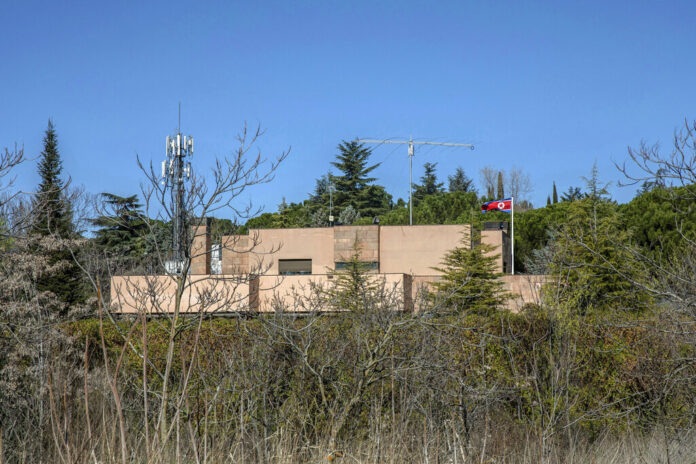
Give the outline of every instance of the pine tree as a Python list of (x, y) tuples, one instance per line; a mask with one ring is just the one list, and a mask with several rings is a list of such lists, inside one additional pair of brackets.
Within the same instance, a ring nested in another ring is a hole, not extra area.
[(335, 177), (336, 189), (350, 196), (356, 196), (362, 190), (377, 179), (368, 176), (372, 171), (378, 167), (380, 163), (368, 167), (368, 160), (371, 153), (370, 149), (359, 143), (354, 141), (344, 141), (338, 146), (339, 152), (337, 156), (337, 161), (332, 162), (332, 165), (339, 169), (344, 175)]
[(553, 198), (553, 204), (554, 204), (558, 203), (558, 199), (557, 188), (554, 180), (553, 185), (553, 194), (552, 192)]
[(583, 176), (582, 178), (585, 182), (587, 187), (588, 192), (587, 196), (594, 199), (606, 199), (608, 195), (608, 187), (611, 183), (604, 183), (603, 185), (599, 178), (599, 170), (597, 165), (597, 161), (595, 159), (589, 178)]
[(448, 177), (449, 184), (448, 186), (449, 192), (477, 192), (473, 184), (473, 180), (468, 177), (465, 172), (463, 168), (459, 167), (458, 166), (454, 174)]
[(138, 241), (146, 234), (146, 225), (143, 219), (142, 207), (136, 195), (124, 197), (109, 193), (101, 193), (102, 199), (110, 212), (90, 221), (95, 226), (100, 228), (95, 231), (95, 243), (104, 251), (119, 255), (132, 255), (136, 250)]
[(354, 141), (344, 141), (338, 146), (339, 152), (336, 160), (331, 164), (341, 171), (342, 175), (332, 177), (335, 189), (334, 206), (340, 211), (350, 205), (363, 217), (373, 217), (384, 213), (391, 208), (391, 197), (382, 186), (373, 184), (376, 179), (368, 175), (381, 164), (368, 165), (368, 161), (371, 151), (362, 144)]
[(321, 205), (328, 204), (329, 188), (331, 184), (331, 172), (323, 175), (315, 181), (315, 185), (314, 192), (310, 194), (309, 199), (310, 202), (316, 205)]
[(348, 256), (342, 269), (331, 270), (330, 274), (334, 277), (333, 283), (324, 294), (329, 298), (329, 305), (336, 309), (349, 311), (353, 313), (363, 313), (369, 310), (375, 311), (381, 308), (382, 304), (377, 301), (379, 287), (371, 278), (369, 264), (362, 261), (360, 251), (360, 242), (356, 239), (353, 244), (350, 256)]
[(65, 314), (73, 306), (86, 300), (86, 287), (81, 270), (76, 264), (74, 256), (79, 250), (77, 242), (79, 237), (75, 232), (72, 220), (72, 209), (64, 193), (65, 185), (61, 179), (62, 163), (58, 150), (57, 138), (53, 123), (50, 119), (44, 138), (44, 146), (39, 164), (40, 183), (33, 207), (35, 212), (30, 231), (33, 236), (40, 238), (34, 248), (34, 252), (47, 258), (47, 272), (37, 276), (36, 285), (39, 291), (53, 293), (63, 305), (60, 309), (60, 314)]
[(496, 271), (496, 263), (497, 255), (492, 254), (494, 247), (484, 244), (480, 244), (472, 249), (465, 242), (462, 247), (457, 247), (446, 254), (442, 262), (442, 267), (435, 269), (443, 274), (442, 280), (433, 284), (437, 292), (434, 296), (434, 301), (450, 311), (455, 312), (469, 312), (485, 315), (502, 308), (508, 297), (503, 288), (503, 282), (498, 278), (502, 275)]
[(414, 199), (415, 197), (416, 202), (423, 200), (426, 196), (441, 193), (443, 190), (443, 183), (438, 182), (437, 176), (435, 172), (437, 163), (432, 163), (426, 162), (424, 165), (425, 172), (421, 178), (421, 184), (415, 186)]
[(623, 218), (617, 204), (607, 197), (603, 197), (602, 188), (597, 187), (595, 196), (589, 195), (568, 205), (566, 221), (560, 226), (560, 232), (552, 249), (555, 255), (550, 262), (550, 273), (558, 279), (563, 291), (559, 293), (561, 305), (572, 312), (585, 314), (589, 311), (615, 311), (626, 310), (638, 312), (646, 308), (651, 297), (644, 287), (647, 277), (646, 270), (635, 258), (634, 250), (628, 245), (632, 240), (630, 234), (622, 224)]
[(360, 213), (355, 210), (352, 205), (348, 205), (345, 209), (343, 209), (339, 215), (338, 220), (339, 224), (346, 225), (350, 225), (355, 221), (360, 218)]
[(53, 123), (50, 119), (43, 141), (44, 145), (38, 170), (41, 177), (41, 182), (33, 206), (35, 214), (31, 230), (32, 234), (47, 235), (57, 235), (64, 238), (70, 238), (75, 230), (72, 223), (72, 213), (69, 202), (65, 199), (64, 184), (60, 177), (62, 170), (62, 162), (58, 150), (58, 143)]
[(498, 198), (501, 199), (505, 198), (504, 188), (503, 175), (501, 171), (499, 171), (498, 174), (497, 186), (497, 190)]

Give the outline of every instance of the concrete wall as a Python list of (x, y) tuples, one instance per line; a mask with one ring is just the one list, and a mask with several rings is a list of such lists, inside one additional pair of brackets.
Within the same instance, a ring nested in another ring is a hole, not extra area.
[(466, 244), (470, 245), (471, 225), (420, 225), (416, 226), (380, 226), (380, 273), (406, 273), (414, 275), (435, 275), (439, 273), (432, 268), (440, 266), (444, 254), (456, 247)]
[(211, 242), (209, 220), (205, 219), (204, 222), (192, 231), (193, 235), (191, 250), (191, 266), (190, 273), (194, 275), (206, 275), (211, 274)]
[[(173, 312), (175, 308), (176, 278), (169, 276), (116, 276), (111, 278), (111, 289), (110, 293), (112, 309), (117, 312), (129, 314), (144, 312), (148, 314), (167, 313)], [(180, 310), (184, 313), (208, 312), (249, 312), (249, 283), (241, 280), (236, 276), (221, 276), (188, 277), (182, 297)]]
[(439, 266), (445, 253), (463, 243), (470, 243), (471, 225), (371, 226), (339, 226), (330, 228), (278, 229), (251, 230), (248, 236), (233, 236), (223, 237), (223, 244), (230, 243), (223, 247), (223, 273), (250, 272), (272, 275), (278, 274), (278, 259), (312, 259), (312, 274), (323, 274), (334, 267), (335, 262), (349, 260), (357, 238), (361, 262), (379, 262), (377, 273), (405, 273), (417, 275), (437, 274), (432, 268)]
[(333, 269), (334, 232), (333, 228), (305, 228), (303, 229), (274, 229), (254, 230), (249, 233), (258, 233), (259, 241), (258, 250), (262, 253), (255, 253), (255, 259), (264, 269), (268, 267), (266, 274), (278, 275), (278, 259), (312, 259), (312, 274), (325, 274), (328, 269)]
[[(264, 275), (247, 283), (234, 276), (214, 276), (203, 278), (190, 278), (183, 295), (181, 309), (182, 313), (211, 312), (310, 312), (331, 310), (319, 296), (335, 282), (335, 277), (326, 274), (288, 276)], [(129, 314), (138, 314), (143, 311), (149, 314), (173, 312), (176, 280), (168, 276), (116, 276), (111, 279), (111, 301), (113, 311)], [(440, 276), (413, 276), (406, 274), (375, 274), (372, 278), (375, 283), (384, 284), (386, 296), (393, 299), (393, 310), (418, 311), (427, 292), (431, 289), (432, 283), (440, 280)], [(507, 275), (502, 277), (505, 291), (515, 295), (507, 304), (507, 309), (517, 312), (526, 304), (540, 304), (542, 286), (548, 282), (548, 277), (541, 275)]]
[(333, 258), (333, 262), (346, 262), (350, 260), (357, 244), (361, 262), (380, 262), (380, 227), (376, 225), (366, 226), (338, 226), (334, 227), (334, 235)]
[(303, 228), (301, 229), (270, 229), (250, 230), (248, 236), (226, 236), (222, 238), (223, 248), (222, 254), (223, 264), (223, 273), (235, 273), (240, 270), (244, 273), (250, 272), (258, 274), (278, 274), (278, 260), (285, 259), (312, 259), (312, 274), (324, 274), (329, 269), (333, 269), (334, 241), (334, 228)]
[(506, 275), (501, 277), (505, 286), (505, 290), (514, 297), (508, 301), (507, 308), (512, 311), (517, 312), (526, 304), (541, 304), (543, 295), (542, 292), (543, 285), (549, 282), (549, 277), (545, 275)]
[(250, 271), (250, 266), (249, 264), (251, 251), (254, 244), (254, 235), (233, 235), (231, 236), (223, 236), (221, 240), (222, 274), (248, 274)]
[[(543, 285), (549, 281), (549, 277), (545, 275), (505, 275), (500, 277), (503, 283), (503, 290), (513, 296), (507, 302), (504, 308), (517, 313), (524, 305), (531, 304), (541, 304), (543, 295), (542, 292)], [(425, 303), (424, 299), (427, 293), (433, 290), (433, 283), (441, 280), (441, 276), (414, 276), (413, 278), (411, 295), (413, 299), (416, 311), (418, 311), (420, 305)]]
[(481, 232), (481, 243), (492, 246), (495, 249), (486, 255), (497, 255), (496, 262), (496, 272), (508, 274), (511, 272), (511, 243), (509, 235), (505, 232), (500, 230), (485, 230)]
[[(325, 275), (299, 275), (287, 276), (267, 275), (258, 277), (259, 292), (258, 297), (259, 304), (257, 308), (258, 312), (273, 312), (277, 311), (290, 312), (307, 312), (332, 310), (327, 304), (326, 298), (321, 295), (335, 283), (335, 276)], [(412, 310), (411, 300), (410, 277), (403, 274), (376, 274), (370, 278), (374, 284), (384, 285), (385, 298), (393, 302), (392, 310)]]

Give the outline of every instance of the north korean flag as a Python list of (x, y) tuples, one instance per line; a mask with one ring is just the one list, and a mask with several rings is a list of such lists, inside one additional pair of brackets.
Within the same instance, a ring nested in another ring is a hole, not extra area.
[(507, 198), (505, 199), (495, 200), (483, 204), (481, 207), (482, 214), (488, 211), (500, 211), (504, 212), (509, 213), (511, 212), (512, 204), (512, 198)]

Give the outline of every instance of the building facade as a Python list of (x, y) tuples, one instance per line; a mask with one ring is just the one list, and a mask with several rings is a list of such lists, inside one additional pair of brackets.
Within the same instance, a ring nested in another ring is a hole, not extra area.
[[(202, 225), (195, 232), (191, 253), (191, 265), (181, 306), (184, 312), (308, 312), (330, 310), (311, 297), (319, 289), (329, 287), (335, 271), (341, 271), (354, 254), (364, 264), (373, 280), (390, 289), (394, 298), (394, 310), (417, 311), (417, 302), (429, 285), (442, 276), (438, 269), (445, 254), (456, 247), (478, 245), (472, 243), (471, 225), (361, 226), (341, 226), (318, 228), (250, 230), (247, 235), (222, 236), (220, 244), (212, 244), (208, 226)], [(111, 298), (116, 310), (124, 313), (172, 311), (177, 279), (164, 275), (160, 276), (115, 276), (111, 282)], [(511, 266), (510, 240), (506, 230), (492, 228), (481, 232), (480, 241), (492, 246), (499, 272), (507, 289), (517, 296), (509, 303), (512, 310), (523, 304), (538, 301), (538, 292), (544, 279), (539, 276), (513, 276), (509, 274)]]

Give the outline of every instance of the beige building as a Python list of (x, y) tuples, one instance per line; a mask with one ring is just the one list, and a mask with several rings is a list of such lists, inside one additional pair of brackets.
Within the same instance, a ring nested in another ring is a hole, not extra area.
[[(441, 274), (436, 270), (447, 252), (458, 246), (472, 246), (470, 225), (440, 225), (390, 226), (371, 225), (318, 228), (250, 230), (248, 235), (222, 236), (220, 246), (213, 246), (207, 226), (198, 227), (193, 241), (191, 266), (180, 306), (185, 312), (268, 312), (272, 311), (301, 312), (332, 310), (317, 295), (332, 284), (333, 271), (340, 271), (355, 252), (370, 271), (371, 277), (389, 297), (394, 310), (417, 311), (419, 299), (430, 283), (439, 279)], [(175, 304), (176, 280), (173, 276), (115, 276), (111, 282), (111, 300), (117, 312), (170, 312)], [(525, 303), (537, 301), (543, 277), (509, 275), (511, 253), (509, 236), (503, 229), (482, 230), (481, 241), (494, 247), (499, 272), (506, 274), (502, 278), (508, 291), (518, 296), (510, 302), (510, 308), (514, 309)], [(215, 266), (221, 271), (217, 274), (212, 272)]]

